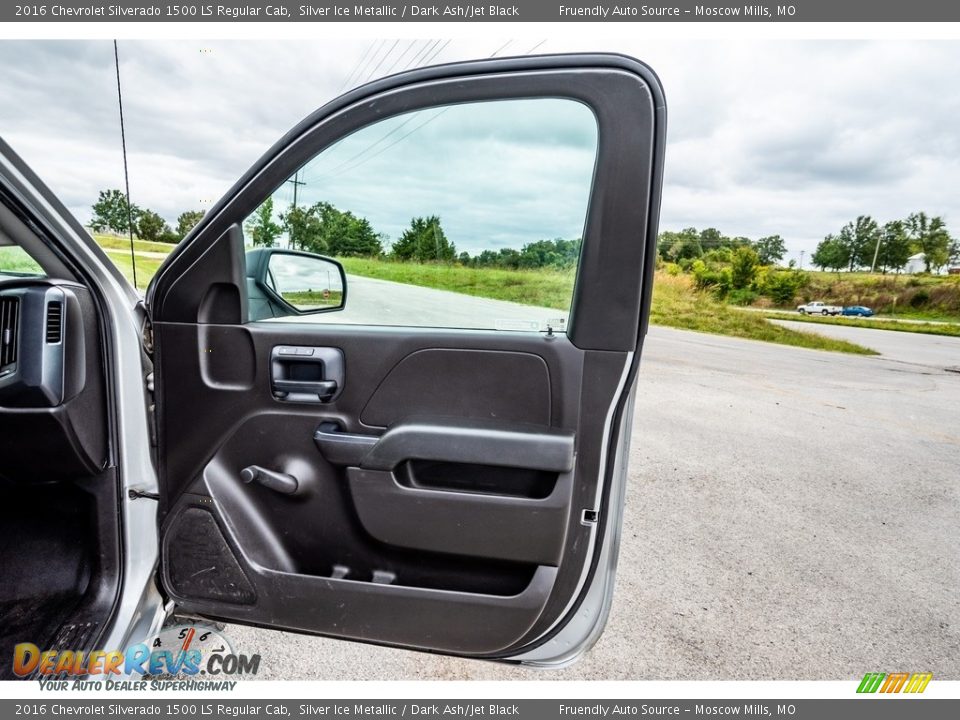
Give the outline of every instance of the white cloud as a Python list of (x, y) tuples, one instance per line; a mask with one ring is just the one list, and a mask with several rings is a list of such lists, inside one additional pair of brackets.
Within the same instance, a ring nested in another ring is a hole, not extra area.
[[(537, 51), (605, 50), (629, 53), (646, 61), (658, 72), (666, 89), (670, 118), (662, 223), (664, 229), (714, 226), (731, 235), (783, 234), (792, 253), (812, 250), (818, 240), (861, 213), (871, 214), (883, 221), (920, 209), (960, 223), (960, 162), (960, 94), (954, 91), (960, 73), (960, 45), (955, 42), (717, 41), (648, 41), (604, 40), (587, 36), (577, 42), (548, 41)], [(369, 45), (367, 41), (319, 40), (315, 42), (120, 42), (132, 191), (136, 203), (155, 209), (172, 222), (183, 209), (203, 207), (223, 193), (262, 152), (305, 115), (335, 96)], [(112, 42), (68, 43), (0, 41), (0, 132), (84, 221), (100, 188), (123, 186)], [(386, 56), (377, 73), (400, 70), (424, 45), (392, 40), (377, 45), (377, 57)], [(487, 56), (503, 43), (452, 41), (434, 62)], [(506, 52), (527, 50), (518, 40)], [(370, 62), (358, 78), (374, 71)]]

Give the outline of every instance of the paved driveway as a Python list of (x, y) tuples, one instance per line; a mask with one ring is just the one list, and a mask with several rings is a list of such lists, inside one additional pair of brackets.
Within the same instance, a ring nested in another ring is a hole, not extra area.
[(821, 352), (653, 327), (641, 371), (619, 574), (612, 615), (603, 639), (578, 664), (561, 671), (545, 672), (234, 626), (227, 632), (243, 648), (263, 654), (262, 677), (283, 679), (855, 679), (868, 670), (931, 670), (937, 678), (960, 680), (960, 553), (956, 550), (960, 516), (960, 375), (944, 371), (939, 337), (843, 328), (850, 339), (866, 344), (891, 341), (891, 357), (865, 357)]

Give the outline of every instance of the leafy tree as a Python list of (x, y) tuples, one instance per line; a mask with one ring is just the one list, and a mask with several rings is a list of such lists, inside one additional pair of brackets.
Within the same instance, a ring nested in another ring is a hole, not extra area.
[(520, 252), (511, 248), (503, 248), (499, 250), (496, 264), (503, 267), (511, 269), (519, 269), (520, 263)]
[(856, 220), (849, 223), (842, 228), (838, 236), (839, 241), (848, 249), (848, 268), (851, 272), (857, 267), (870, 267), (880, 234), (879, 226), (872, 217), (860, 215)]
[(778, 235), (773, 235), (758, 239), (754, 244), (754, 248), (758, 256), (761, 265), (771, 265), (781, 260), (786, 254), (786, 248), (784, 240)]
[(837, 271), (844, 267), (848, 264), (850, 257), (850, 251), (848, 246), (836, 236), (832, 235), (828, 235), (824, 240), (820, 242), (811, 257), (811, 261), (815, 266), (825, 270), (829, 269)]
[(292, 246), (309, 251), (339, 256), (377, 256), (383, 253), (382, 236), (377, 233), (366, 218), (357, 217), (351, 211), (341, 211), (328, 202), (319, 202), (308, 208), (292, 208), (280, 218), (288, 232)]
[(164, 237), (169, 237), (172, 233), (172, 231), (163, 218), (158, 214), (151, 210), (147, 209), (141, 211), (136, 221), (136, 233), (140, 239), (156, 242), (160, 241)]
[(712, 289), (719, 298), (725, 298), (732, 288), (731, 268), (726, 267), (719, 269), (712, 269), (705, 264), (702, 260), (698, 259), (692, 262), (691, 268), (694, 279), (695, 286), (697, 290), (703, 290)]
[(579, 257), (581, 243), (579, 239), (573, 240), (557, 239), (553, 240), (542, 240), (524, 245), (519, 252), (518, 264), (519, 268), (543, 268), (548, 267), (563, 269), (575, 266)]
[[(337, 237), (330, 240), (331, 253), (340, 256), (380, 256), (383, 251), (383, 240), (386, 236), (377, 233), (366, 218), (358, 218), (347, 212), (344, 217), (347, 222), (347, 231)], [(443, 259), (452, 261), (454, 256), (454, 249), (451, 245), (449, 256)]]
[(666, 231), (661, 233), (658, 238), (658, 252), (663, 259), (672, 262), (677, 262), (682, 259), (687, 258), (693, 259), (701, 257), (704, 253), (703, 247), (701, 243), (700, 234), (695, 228), (687, 228), (678, 232)]
[(756, 276), (759, 262), (758, 256), (755, 250), (748, 246), (742, 246), (735, 249), (732, 254), (730, 267), (731, 279), (731, 287), (735, 290), (746, 288), (751, 284)]
[(206, 212), (202, 210), (192, 210), (181, 213), (177, 219), (176, 234), (178, 241), (183, 239), (200, 221)]
[(880, 244), (877, 256), (877, 263), (885, 274), (888, 270), (900, 271), (907, 263), (911, 254), (911, 242), (903, 222), (898, 220), (885, 223), (880, 232)]
[(764, 290), (767, 295), (778, 305), (787, 305), (791, 304), (797, 292), (809, 282), (809, 276), (802, 271), (796, 270), (789, 271), (774, 271), (768, 274)]
[(273, 197), (268, 197), (247, 220), (246, 229), (250, 234), (253, 246), (266, 247), (273, 247), (283, 231), (282, 226), (273, 220)]
[(107, 230), (117, 233), (126, 233), (130, 228), (130, 222), (132, 218), (135, 229), (140, 210), (134, 205), (128, 206), (126, 195), (120, 189), (100, 190), (98, 201), (92, 206), (93, 216), (91, 223), (92, 229), (100, 233)]
[(951, 266), (956, 266), (960, 265), (960, 241), (952, 238), (948, 248), (948, 261)]
[(928, 217), (924, 212), (912, 213), (907, 219), (906, 226), (915, 251), (924, 253), (925, 270), (930, 273), (932, 269), (938, 270), (949, 261), (950, 237), (943, 220), (940, 216)]
[[(456, 256), (456, 250), (454, 245), (449, 242), (442, 228), (440, 218), (436, 216), (412, 218), (410, 226), (393, 246), (392, 253), (399, 260), (413, 260), (417, 262), (434, 261), (451, 262)], [(519, 255), (518, 251), (512, 250)]]
[(702, 230), (699, 234), (699, 242), (701, 246), (706, 249), (722, 247), (721, 246), (726, 239), (718, 229), (714, 228), (709, 228)]
[(318, 253), (327, 253), (327, 242), (324, 236), (324, 228), (318, 212), (318, 206), (308, 207), (293, 207), (279, 217), (286, 231), (287, 231), (292, 248)]

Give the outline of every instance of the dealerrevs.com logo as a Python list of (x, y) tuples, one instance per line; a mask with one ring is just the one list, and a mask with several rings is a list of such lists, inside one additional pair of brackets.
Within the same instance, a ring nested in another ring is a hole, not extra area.
[(893, 694), (897, 693), (916, 694), (923, 693), (933, 676), (931, 672), (921, 673), (914, 673), (898, 672), (896, 673), (866, 673), (857, 689), (856, 693), (871, 693)]
[(98, 650), (86, 651), (55, 649), (42, 650), (33, 643), (20, 643), (14, 647), (13, 670), (18, 677), (39, 679), (45, 689), (137, 690), (154, 689), (202, 690), (233, 689), (236, 683), (232, 678), (255, 675), (259, 671), (260, 655), (235, 653), (228, 639), (216, 629), (197, 625), (167, 627), (157, 635), (123, 650)]

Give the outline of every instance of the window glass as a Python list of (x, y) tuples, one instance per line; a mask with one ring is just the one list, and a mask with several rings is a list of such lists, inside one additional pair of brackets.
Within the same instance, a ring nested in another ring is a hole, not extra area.
[(0, 276), (41, 276), (45, 274), (41, 267), (24, 249), (18, 246), (12, 245), (8, 246), (0, 246)]
[(342, 262), (347, 272), (346, 309), (297, 319), (324, 322), (539, 331), (566, 328), (597, 151), (597, 126), (591, 109), (577, 102), (563, 99), (526, 99), (447, 106), (396, 116), (365, 127), (324, 150), (272, 194), (243, 224), (248, 246), (289, 248), (327, 255)]

